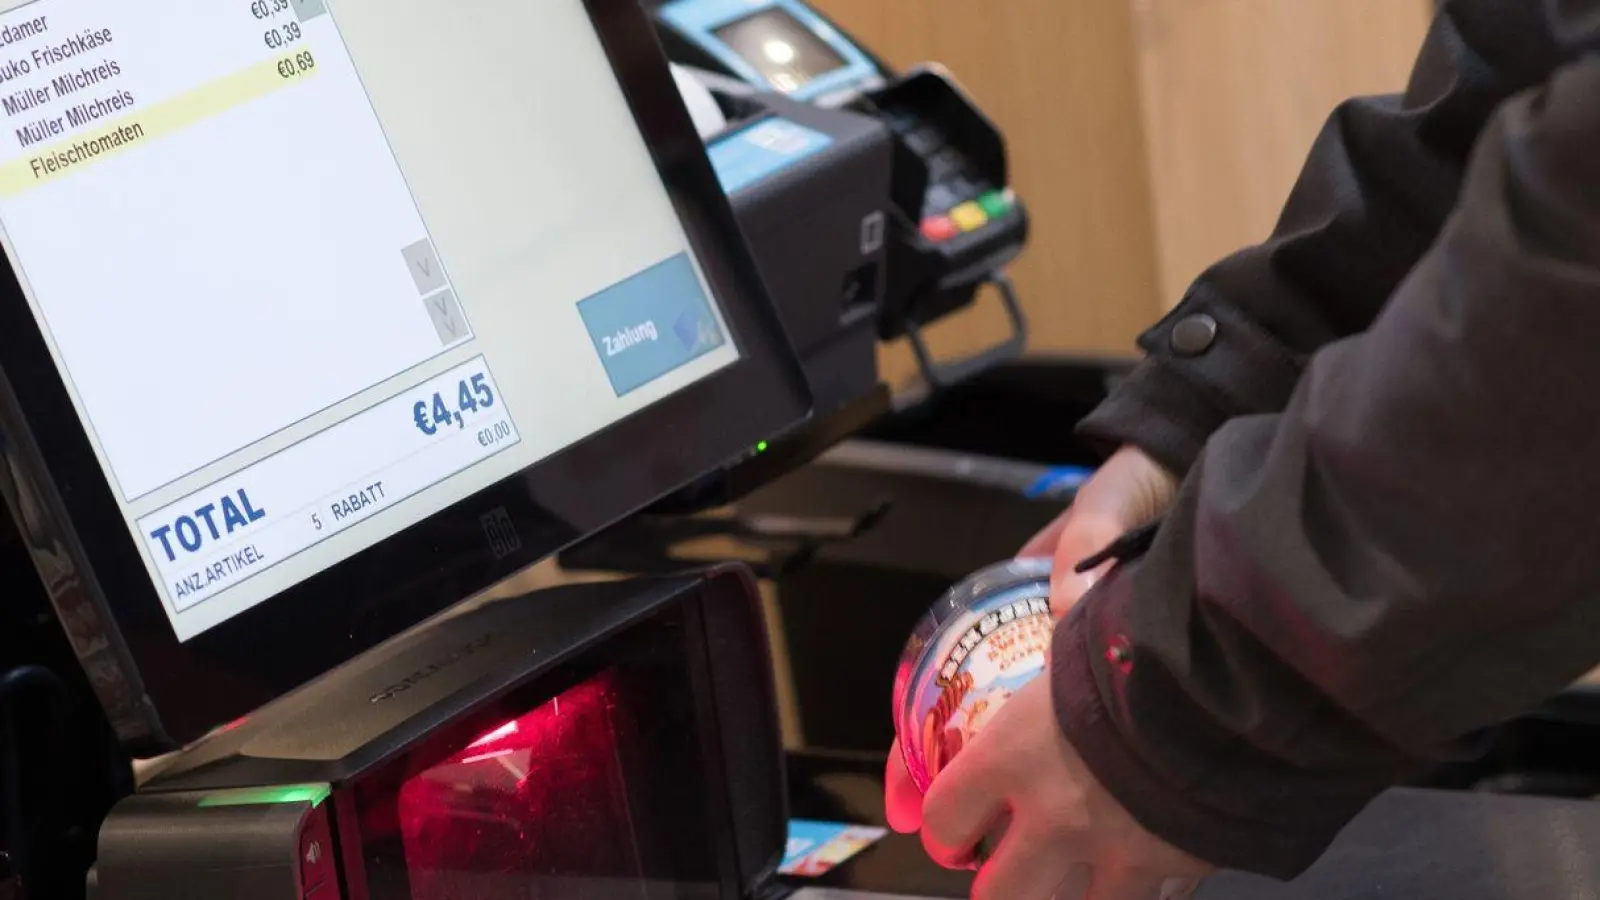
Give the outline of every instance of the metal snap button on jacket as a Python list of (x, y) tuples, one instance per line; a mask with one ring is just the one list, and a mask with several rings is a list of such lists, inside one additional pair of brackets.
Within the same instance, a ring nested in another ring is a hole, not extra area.
[(1194, 314), (1186, 317), (1176, 323), (1170, 335), (1169, 343), (1173, 352), (1186, 356), (1193, 356), (1201, 354), (1210, 348), (1214, 342), (1218, 329), (1218, 325), (1215, 319), (1205, 314)]

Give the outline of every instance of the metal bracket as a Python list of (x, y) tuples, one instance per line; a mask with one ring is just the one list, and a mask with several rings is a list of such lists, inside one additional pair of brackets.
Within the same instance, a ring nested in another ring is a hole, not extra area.
[(1013, 283), (1007, 275), (997, 271), (989, 275), (981, 284), (992, 285), (997, 288), (1011, 326), (1011, 335), (995, 345), (964, 358), (946, 362), (936, 361), (920, 326), (913, 324), (907, 327), (906, 332), (923, 378), (931, 388), (937, 390), (952, 387), (998, 364), (1021, 356), (1026, 349), (1029, 327)]

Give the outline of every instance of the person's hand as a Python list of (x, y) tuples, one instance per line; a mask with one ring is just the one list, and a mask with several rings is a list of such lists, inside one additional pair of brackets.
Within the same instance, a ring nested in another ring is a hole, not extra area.
[(1106, 571), (1111, 563), (1083, 575), (1073, 570), (1082, 561), (1102, 551), (1129, 532), (1155, 520), (1167, 509), (1176, 494), (1178, 478), (1136, 447), (1126, 446), (1115, 453), (1079, 490), (1071, 506), (1023, 547), (1018, 556), (1022, 558), (1048, 557), (1054, 560), (1051, 597), (1052, 613), (1058, 618), (1064, 616)]
[[(1060, 731), (1051, 702), (1049, 677), (1041, 677), (1017, 692), (963, 751), (940, 772), (924, 799), (906, 773), (897, 747), (890, 755), (887, 800), (889, 825), (902, 834), (921, 830), (923, 844), (934, 861), (952, 869), (979, 866), (973, 900), (1172, 900), (1190, 897), (1212, 867), (1150, 834), (1100, 785)], [(990, 853), (980, 861), (980, 841)]]

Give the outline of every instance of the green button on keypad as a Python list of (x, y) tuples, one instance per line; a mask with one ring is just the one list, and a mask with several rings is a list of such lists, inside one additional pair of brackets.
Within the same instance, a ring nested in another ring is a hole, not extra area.
[(988, 192), (980, 196), (977, 201), (991, 219), (1000, 217), (1010, 212), (1014, 205), (1013, 194), (1008, 190), (997, 190)]

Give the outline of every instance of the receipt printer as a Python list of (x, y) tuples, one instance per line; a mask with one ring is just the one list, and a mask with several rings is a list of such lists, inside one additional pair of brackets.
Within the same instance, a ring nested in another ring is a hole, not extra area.
[(870, 393), (878, 383), (876, 359), (877, 325), (885, 290), (888, 245), (892, 149), (892, 136), (885, 125), (873, 117), (801, 103), (780, 95), (725, 88), (714, 93), (728, 124), (707, 140), (708, 153), (807, 376), (818, 417)]
[(479, 900), (757, 897), (769, 890), (784, 849), (787, 820), (775, 695), (759, 600), (747, 570), (731, 568), (682, 578), (569, 586), (480, 606), (397, 640), (189, 748), (114, 810), (103, 827), (89, 896), (98, 900)]

